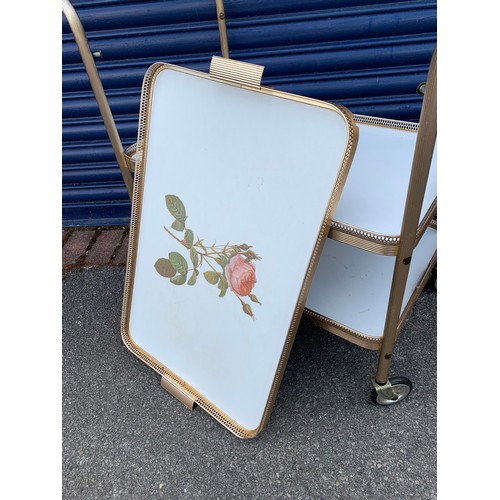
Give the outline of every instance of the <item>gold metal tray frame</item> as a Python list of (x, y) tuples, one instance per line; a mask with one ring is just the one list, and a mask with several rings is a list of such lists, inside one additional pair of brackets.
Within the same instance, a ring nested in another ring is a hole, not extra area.
[[(351, 115), (347, 110), (330, 104), (261, 87), (259, 81), (264, 67), (239, 62), (213, 56), (210, 75), (161, 63), (154, 64), (145, 75), (143, 86), (138, 137), (137, 162), (136, 162), (130, 231), (130, 239), (124, 293), (121, 327), (123, 341), (130, 351), (162, 376), (162, 386), (168, 390), (190, 408), (195, 404), (200, 406), (234, 434), (241, 438), (255, 437), (263, 428), (268, 418), (275, 400), (301, 316), (319, 257), (331, 223), (331, 216), (337, 206), (341, 191), (345, 182), (357, 142), (357, 128)], [(155, 80), (164, 70), (172, 70), (187, 75), (217, 82), (274, 97), (334, 111), (344, 120), (346, 135), (346, 142), (335, 183), (331, 188), (329, 199), (314, 249), (310, 257), (304, 280), (289, 327), (260, 425), (254, 429), (246, 429), (214, 404), (196, 389), (138, 345), (131, 337), (129, 326), (133, 293), (144, 190), (144, 178), (148, 153), (144, 148), (148, 143), (150, 115)]]
[(438, 208), (436, 199), (421, 222), (419, 220), (437, 136), (437, 49), (435, 49), (430, 64), (416, 141), (400, 235), (386, 247), (391, 250), (384, 253), (378, 245), (365, 245), (363, 238), (370, 244), (372, 235), (362, 234), (355, 236), (348, 231), (330, 230), (330, 237), (374, 253), (382, 254), (381, 259), (388, 255), (396, 256), (395, 260), (383, 334), (379, 339), (371, 338), (358, 331), (353, 330), (338, 322), (333, 318), (328, 318), (306, 308), (305, 313), (319, 326), (351, 342), (366, 348), (379, 351), (378, 364), (375, 376), (372, 380), (375, 390), (386, 404), (399, 401), (401, 395), (392, 389), (389, 373), (394, 346), (400, 331), (415, 301), (419, 296), (437, 262), (437, 250), (432, 257), (426, 269), (403, 311), (401, 311), (413, 252), (426, 229), (437, 230), (437, 222), (434, 218)]
[[(380, 350), (383, 344), (384, 336), (380, 337), (372, 337), (367, 335), (360, 331), (354, 330), (332, 318), (327, 317), (310, 310), (306, 307), (304, 313), (311, 318), (311, 321), (318, 326), (344, 339), (361, 347), (372, 350)], [(396, 328), (394, 342), (395, 342), (412, 308), (428, 281), (437, 262), (437, 252), (435, 252), (432, 258), (429, 262), (425, 271), (411, 295), (404, 309), (399, 318)], [(433, 230), (437, 230), (437, 220), (432, 220), (427, 226)], [(419, 237), (419, 241), (425, 231), (425, 229)], [(337, 238), (336, 241), (344, 242)], [(361, 247), (363, 250), (367, 249)]]
[[(329, 233), (330, 238), (368, 251), (374, 253), (387, 256), (393, 256), (397, 255), (401, 238), (400, 234), (394, 235), (376, 233), (369, 228), (364, 228), (358, 227), (338, 221), (334, 217)], [(366, 124), (379, 127), (384, 127), (395, 130), (400, 130), (414, 133), (418, 135), (419, 127), (418, 123), (409, 122), (354, 114), (354, 119), (357, 124)], [(415, 247), (417, 246), (425, 231), (432, 223), (436, 216), (437, 206), (437, 198), (435, 198), (428, 208), (425, 214), (419, 222), (416, 233)]]

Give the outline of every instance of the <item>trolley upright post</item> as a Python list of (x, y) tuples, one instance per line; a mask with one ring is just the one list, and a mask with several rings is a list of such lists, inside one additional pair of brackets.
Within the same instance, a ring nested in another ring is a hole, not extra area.
[(133, 187), (133, 180), (126, 159), (120, 137), (108, 102), (95, 64), (93, 55), (90, 49), (85, 32), (79, 17), (69, 0), (62, 0), (62, 9), (67, 19), (74, 36), (94, 94), (111, 143), (125, 184), (130, 198), (132, 197)]
[(377, 371), (372, 379), (372, 401), (381, 405), (390, 405), (403, 399), (412, 391), (412, 382), (406, 377), (388, 378), (395, 342), (407, 316), (430, 276), (437, 260), (437, 225), (435, 220), (437, 208), (436, 163), (435, 145), (437, 133), (436, 117), (437, 69), (437, 50), (433, 50), (419, 123), (408, 122), (368, 116), (353, 115), (359, 129), (359, 142), (350, 172), (323, 251), (308, 298), (305, 311), (315, 324), (359, 346), (379, 351)]
[(426, 84), (411, 173), (400, 236), (400, 240), (396, 257), (382, 344), (379, 355), (378, 366), (373, 382), (379, 404), (396, 402), (403, 397), (411, 390), (411, 382), (402, 376), (391, 381), (388, 377), (393, 351), (397, 335), (399, 321), (408, 274), (416, 239), (417, 229), (435, 144), (437, 133), (437, 48), (433, 54)]

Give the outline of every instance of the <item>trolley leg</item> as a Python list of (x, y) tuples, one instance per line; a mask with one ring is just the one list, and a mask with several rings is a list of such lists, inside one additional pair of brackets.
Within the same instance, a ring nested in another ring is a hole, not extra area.
[(372, 394), (372, 400), (375, 396), (375, 402), (382, 404), (389, 404), (401, 400), (399, 393), (395, 393), (392, 386), (392, 382), (389, 378), (389, 371), (392, 359), (392, 355), (396, 340), (401, 308), (408, 274), (409, 265), (411, 258), (404, 258), (398, 255), (395, 263), (392, 283), (384, 330), (382, 345), (379, 354), (377, 370), (373, 382), (375, 394)]
[(394, 346), (393, 342), (391, 346), (390, 352), (382, 352), (382, 349), (379, 354), (378, 363), (376, 374), (374, 378), (374, 382), (378, 385), (383, 386), (387, 384), (390, 367), (392, 355), (392, 349)]
[(382, 344), (379, 354), (378, 363), (376, 374), (372, 381), (374, 388), (371, 395), (372, 401), (376, 403), (384, 406), (396, 403), (407, 397), (413, 388), (410, 380), (404, 377), (389, 378), (389, 371), (392, 360), (392, 356), (397, 336), (401, 309), (408, 273), (409, 263), (412, 258), (403, 258), (398, 255), (396, 259), (386, 319)]

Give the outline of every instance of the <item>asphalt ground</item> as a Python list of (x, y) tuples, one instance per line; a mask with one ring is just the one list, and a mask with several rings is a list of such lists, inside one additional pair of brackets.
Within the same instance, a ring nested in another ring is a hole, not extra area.
[(425, 289), (413, 309), (396, 345), (390, 374), (408, 376), (415, 387), (406, 400), (390, 407), (375, 406), (370, 399), (370, 381), (376, 366), (377, 354), (344, 341), (302, 319), (273, 411), (267, 425), (257, 438), (248, 441), (237, 438), (199, 407), (190, 412), (160, 386), (159, 375), (128, 351), (120, 338), (120, 318), (125, 268), (106, 266), (76, 269), (64, 276), (62, 286), (63, 333), (62, 338), (62, 499), (80, 499), (296, 499), (375, 500), (437, 499), (436, 405), (436, 292), (429, 287)]

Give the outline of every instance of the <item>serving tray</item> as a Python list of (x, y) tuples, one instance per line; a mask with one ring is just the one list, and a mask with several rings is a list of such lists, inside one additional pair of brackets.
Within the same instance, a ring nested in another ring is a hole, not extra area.
[(142, 94), (130, 232), (130, 238), (122, 316), (122, 339), (131, 352), (161, 375), (162, 385), (191, 409), (196, 403), (239, 438), (255, 437), (264, 427), (272, 408), (305, 303), (308, 289), (351, 163), (357, 140), (357, 128), (350, 112), (338, 106), (265, 88), (260, 83), (263, 67), (214, 57), (209, 74), (161, 63), (153, 65), (145, 76)]

